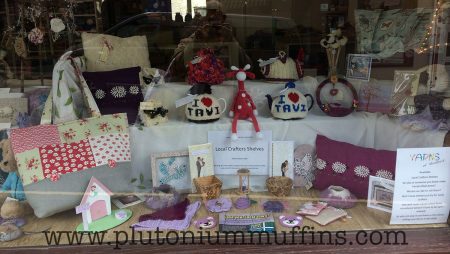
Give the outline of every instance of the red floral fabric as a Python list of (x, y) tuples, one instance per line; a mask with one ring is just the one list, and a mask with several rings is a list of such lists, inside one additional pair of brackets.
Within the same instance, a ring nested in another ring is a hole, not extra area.
[(49, 145), (39, 148), (40, 157), (42, 162), (44, 177), (56, 182), (59, 178), (59, 175), (80, 171), (95, 167), (96, 165), (92, 151), (88, 141), (86, 139), (79, 142), (69, 144)]

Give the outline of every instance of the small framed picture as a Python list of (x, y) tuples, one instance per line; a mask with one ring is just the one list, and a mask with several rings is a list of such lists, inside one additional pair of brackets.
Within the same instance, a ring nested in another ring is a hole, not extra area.
[(368, 55), (364, 54), (349, 54), (348, 56), (347, 71), (346, 77), (349, 79), (356, 79), (360, 80), (369, 81), (370, 79), (372, 63), (372, 59), (373, 58)]
[(370, 176), (369, 181), (369, 186), (367, 203), (367, 207), (391, 213), (393, 204), (394, 186), (394, 181), (383, 178), (378, 177)]
[(163, 184), (167, 184), (173, 186), (178, 192), (183, 193), (189, 193), (191, 190), (191, 180), (189, 162), (189, 154), (186, 150), (182, 152), (173, 152), (153, 154), (151, 157), (151, 163), (153, 186), (157, 187)]
[(120, 209), (124, 209), (124, 208), (136, 205), (145, 201), (145, 198), (142, 196), (132, 195), (128, 195), (126, 196), (122, 196), (112, 199), (112, 203), (113, 203)]

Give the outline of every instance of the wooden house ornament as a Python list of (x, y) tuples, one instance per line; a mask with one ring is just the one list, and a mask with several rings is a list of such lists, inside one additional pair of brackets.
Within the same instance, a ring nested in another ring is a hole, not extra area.
[(82, 214), (83, 223), (83, 227), (85, 231), (89, 231), (89, 226), (92, 222), (107, 216), (111, 215), (111, 200), (112, 192), (96, 178), (92, 177), (89, 183), (81, 201), (80, 205), (76, 207), (76, 214)]

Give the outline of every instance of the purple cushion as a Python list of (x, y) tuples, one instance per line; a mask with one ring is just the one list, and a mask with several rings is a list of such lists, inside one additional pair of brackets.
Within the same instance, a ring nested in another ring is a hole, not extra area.
[(332, 185), (341, 186), (348, 189), (352, 193), (359, 198), (367, 198), (368, 191), (369, 175), (378, 176), (390, 179), (394, 179), (396, 162), (396, 151), (378, 150), (367, 148), (359, 147), (348, 143), (335, 141), (324, 136), (318, 135), (316, 141), (317, 165), (317, 172), (314, 183), (314, 188), (320, 190), (324, 190)]
[(143, 100), (143, 96), (140, 84), (140, 79), (139, 75), (140, 71), (140, 67), (131, 67), (133, 68), (118, 69), (118, 70), (102, 72), (84, 72), (83, 75), (91, 91), (102, 114), (127, 113), (128, 120), (130, 124), (135, 123), (137, 117), (140, 104)]

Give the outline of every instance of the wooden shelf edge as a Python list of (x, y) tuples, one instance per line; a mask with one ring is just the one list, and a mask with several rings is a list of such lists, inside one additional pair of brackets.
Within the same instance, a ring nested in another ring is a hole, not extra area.
[[(204, 237), (200, 245), (200, 238), (196, 238), (193, 245), (189, 239), (188, 244), (182, 244), (182, 240), (179, 239), (179, 243), (174, 245), (166, 244), (159, 245), (154, 240), (151, 245), (144, 245), (137, 243), (134, 245), (118, 245), (121, 253), (156, 253), (160, 252), (169, 253), (174, 253), (191, 252), (193, 247), (196, 249), (195, 253), (211, 253), (250, 252), (254, 253), (259, 252), (266, 253), (269, 247), (271, 253), (283, 252), (287, 253), (308, 252), (335, 253), (381, 253), (385, 252), (406, 253), (447, 253), (450, 248), (450, 228), (444, 227), (442, 228), (428, 228), (403, 230), (406, 244), (393, 244), (396, 242), (394, 234), (390, 234), (387, 238), (383, 238), (383, 243), (377, 245), (375, 240), (373, 244), (357, 244), (356, 239), (362, 240), (360, 231), (352, 231), (346, 232), (345, 237), (347, 243), (343, 245), (327, 244), (319, 244), (318, 235), (314, 237), (306, 233), (303, 239), (301, 235), (296, 236), (293, 245), (291, 236), (286, 236), (286, 244), (277, 244), (273, 235), (268, 239), (264, 236), (261, 244), (257, 243), (258, 239), (254, 237), (255, 243), (251, 244), (250, 236), (245, 236), (243, 241), (242, 237), (237, 237), (236, 244), (227, 244), (225, 237), (221, 237), (217, 245), (215, 236), (210, 240), (212, 244)], [(105, 244), (101, 246), (97, 245), (75, 245), (71, 246), (67, 245), (42, 247), (11, 248), (7, 249), (8, 253), (47, 253), (75, 252), (94, 253), (110, 253), (119, 249), (114, 249), (115, 243), (109, 245)], [(365, 231), (368, 236), (374, 235), (373, 239), (378, 239), (379, 235), (387, 234), (384, 230), (378, 231)], [(403, 239), (398, 238), (397, 243), (403, 243)], [(233, 242), (232, 235), (229, 241)], [(317, 244), (307, 244), (313, 242)], [(283, 237), (278, 236), (280, 240)]]

